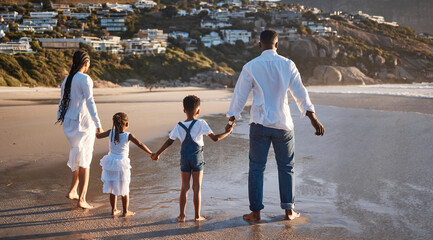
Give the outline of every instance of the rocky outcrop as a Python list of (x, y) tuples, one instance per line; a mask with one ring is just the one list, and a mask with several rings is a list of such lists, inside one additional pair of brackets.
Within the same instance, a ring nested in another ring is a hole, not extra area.
[(347, 67), (319, 65), (314, 70), (313, 76), (306, 82), (309, 84), (316, 84), (337, 85), (358, 85), (373, 84), (374, 80), (363, 73), (356, 67)]
[(318, 50), (317, 45), (313, 42), (307, 39), (300, 39), (298, 40), (293, 42), (290, 47), (291, 55), (295, 56), (304, 57), (302, 58), (317, 57), (318, 55)]

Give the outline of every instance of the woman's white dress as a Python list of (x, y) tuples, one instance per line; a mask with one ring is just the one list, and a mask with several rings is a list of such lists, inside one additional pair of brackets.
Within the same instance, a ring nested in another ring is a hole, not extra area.
[(131, 168), (129, 156), (129, 132), (119, 133), (119, 142), (114, 142), (113, 134), (114, 136), (114, 129), (109, 134), (109, 153), (101, 159), (100, 164), (102, 167), (102, 172), (101, 179), (103, 182), (103, 193), (109, 193), (118, 196), (124, 196), (129, 194), (129, 186), (131, 178)]
[[(69, 159), (67, 165), (74, 171), (78, 170), (79, 167), (85, 168), (89, 168), (92, 160), (93, 151), (95, 139), (96, 129), (102, 127), (101, 126), (93, 96), (93, 80), (86, 74), (80, 73), (76, 73), (73, 78), (71, 83), (70, 102), (63, 123), (63, 130), (70, 147)], [(62, 85), (61, 92), (61, 99), (59, 105), (58, 118), (60, 113), (60, 107), (64, 92), (65, 85), (67, 77), (66, 77)]]

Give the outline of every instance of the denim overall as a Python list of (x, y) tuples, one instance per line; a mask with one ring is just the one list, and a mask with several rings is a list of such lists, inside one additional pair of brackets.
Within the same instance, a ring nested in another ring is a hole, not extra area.
[(189, 172), (194, 171), (192, 172), (202, 171), (204, 167), (203, 147), (198, 145), (193, 139), (190, 132), (197, 120), (193, 120), (188, 129), (186, 126), (180, 122), (178, 124), (186, 131), (186, 135), (184, 140), (181, 146), (181, 159), (180, 163), (182, 172)]

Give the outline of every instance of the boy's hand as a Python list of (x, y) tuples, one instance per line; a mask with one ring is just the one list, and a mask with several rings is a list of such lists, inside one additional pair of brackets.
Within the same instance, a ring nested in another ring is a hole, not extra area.
[(152, 153), (151, 155), (151, 159), (155, 161), (158, 160), (159, 160), (159, 155), (155, 154), (157, 153)]

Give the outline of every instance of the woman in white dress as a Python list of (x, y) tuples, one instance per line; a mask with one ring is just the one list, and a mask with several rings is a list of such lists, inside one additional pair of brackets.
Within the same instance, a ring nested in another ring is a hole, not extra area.
[(90, 65), (90, 58), (87, 52), (81, 51), (74, 52), (73, 60), (73, 64), (69, 73), (62, 84), (61, 89), (61, 97), (57, 117), (58, 121), (63, 125), (63, 130), (70, 146), (69, 160), (67, 164), (71, 169), (73, 173), (71, 186), (67, 198), (78, 201), (77, 205), (82, 208), (90, 208), (94, 207), (87, 203), (86, 196), (88, 186), (90, 166), (92, 159), (95, 134), (102, 132), (101, 122), (98, 116), (96, 107), (93, 96), (93, 80), (86, 74)]

